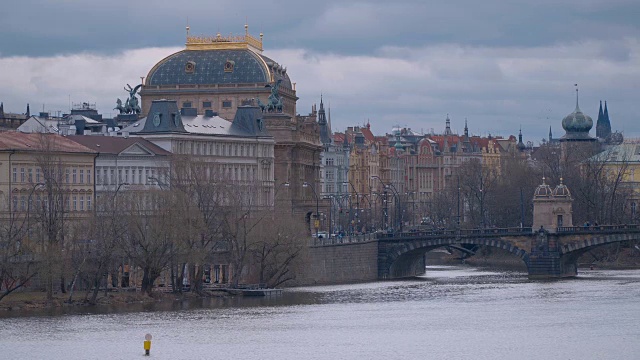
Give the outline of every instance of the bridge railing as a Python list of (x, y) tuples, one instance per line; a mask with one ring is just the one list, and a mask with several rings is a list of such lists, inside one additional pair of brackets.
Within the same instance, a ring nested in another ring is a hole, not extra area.
[(353, 235), (335, 236), (324, 238), (312, 238), (311, 246), (321, 246), (334, 245), (356, 243), (365, 242), (369, 241), (376, 240), (376, 233), (364, 233), (366, 234)]
[[(406, 238), (430, 238), (473, 237), (481, 236), (484, 237), (518, 235), (532, 234), (534, 230), (530, 227), (513, 227), (511, 228), (490, 228), (468, 229), (445, 229), (423, 230), (419, 229), (405, 232), (381, 231), (370, 233), (356, 235), (334, 236), (327, 238), (312, 238), (311, 243), (312, 246), (324, 246), (355, 243), (371, 241), (378, 239), (383, 240)], [(605, 232), (640, 231), (640, 224), (621, 224), (619, 225), (579, 226), (567, 227), (559, 227), (556, 229), (557, 233), (582, 233)]]
[(567, 233), (571, 232), (576, 233), (583, 233), (587, 232), (589, 233), (602, 231), (603, 232), (608, 232), (631, 231), (640, 231), (640, 224), (619, 224), (617, 225), (590, 225), (567, 227), (558, 227), (556, 231), (559, 233)]
[(431, 237), (454, 237), (458, 236), (462, 237), (483, 236), (498, 236), (513, 235), (532, 234), (532, 227), (515, 227), (513, 228), (490, 228), (468, 229), (462, 229), (458, 230), (454, 229), (426, 230), (420, 230), (405, 232), (384, 232), (376, 234), (378, 239), (392, 238)]

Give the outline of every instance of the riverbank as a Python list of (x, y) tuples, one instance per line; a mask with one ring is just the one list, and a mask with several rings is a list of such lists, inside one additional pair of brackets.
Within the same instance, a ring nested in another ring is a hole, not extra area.
[(47, 314), (47, 311), (54, 311), (67, 309), (80, 310), (83, 308), (103, 308), (111, 310), (125, 310), (147, 304), (170, 303), (204, 298), (209, 297), (222, 297), (231, 296), (227, 293), (222, 291), (209, 291), (204, 295), (188, 292), (179, 294), (157, 291), (153, 291), (152, 296), (136, 291), (110, 291), (106, 293), (101, 292), (94, 306), (84, 299), (85, 292), (76, 292), (75, 297), (71, 302), (68, 302), (69, 294), (59, 293), (54, 294), (52, 302), (47, 302), (45, 292), (35, 291), (24, 291), (11, 294), (0, 301), (0, 315), (4, 314), (7, 315), (13, 312), (22, 313)]

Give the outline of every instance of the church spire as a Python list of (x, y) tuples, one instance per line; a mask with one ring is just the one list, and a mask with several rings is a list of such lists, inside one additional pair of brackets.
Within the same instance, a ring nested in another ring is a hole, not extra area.
[(0, 117), (3, 118), (4, 118), (4, 111), (3, 104), (4, 103), (0, 102)]
[(446, 119), (445, 135), (450, 135), (452, 134), (450, 126), (450, 119), (448, 113)]
[(27, 104), (26, 113), (25, 115), (28, 117), (30, 117), (30, 108), (29, 104)]
[(517, 148), (521, 151), (525, 150), (526, 148), (525, 144), (523, 143), (522, 130), (521, 125), (520, 128), (518, 137), (518, 141)]
[(551, 143), (553, 138), (552, 137), (552, 130), (550, 125), (549, 130), (548, 139), (549, 143)]
[(323, 103), (323, 98), (321, 93), (320, 108), (318, 112), (318, 124), (320, 128), (320, 139), (323, 144), (329, 144), (331, 141), (330, 136), (330, 132)]
[(574, 84), (574, 85), (576, 88), (576, 107), (575, 112), (581, 112), (580, 108), (579, 107), (579, 93), (578, 84)]

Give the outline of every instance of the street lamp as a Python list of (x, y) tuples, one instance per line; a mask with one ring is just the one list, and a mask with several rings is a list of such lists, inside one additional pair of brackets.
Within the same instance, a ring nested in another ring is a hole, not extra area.
[(113, 198), (115, 199), (120, 189), (123, 185), (126, 186), (130, 185), (129, 183), (123, 182), (125, 183), (120, 183), (117, 188), (115, 192), (114, 193)]
[[(358, 217), (359, 205), (359, 201), (358, 194), (356, 190), (354, 185), (349, 181), (346, 181), (342, 183), (345, 184), (349, 184), (353, 190), (354, 193), (356, 197), (356, 210), (355, 214), (356, 219)], [(350, 210), (350, 220), (351, 230), (353, 233), (355, 223), (357, 220), (358, 219), (355, 220), (351, 219), (351, 214), (352, 212)], [(350, 201), (350, 196), (349, 199)]]
[(415, 228), (415, 196), (416, 192), (414, 191), (409, 191), (411, 192), (406, 192), (407, 198), (410, 194), (411, 197), (412, 207), (412, 224)]
[(314, 197), (315, 197), (316, 201), (316, 223), (314, 223), (314, 226), (316, 230), (316, 238), (318, 238), (319, 220), (320, 222), (319, 209), (319, 199), (315, 190), (308, 182), (304, 182), (302, 187), (307, 187), (312, 189)]
[[(283, 187), (289, 189), (290, 185), (290, 183), (288, 182), (284, 182), (279, 185), (277, 189), (276, 187), (276, 192), (274, 195), (274, 206), (276, 205), (275, 202), (277, 197), (277, 193), (278, 193), (280, 188)], [(291, 213), (293, 216), (293, 204), (291, 204)]]
[(402, 232), (403, 226), (403, 221), (401, 211), (400, 196), (397, 190), (393, 184), (394, 183), (391, 183), (387, 184), (383, 182), (381, 178), (375, 175), (371, 176), (372, 180), (374, 178), (378, 180), (384, 186), (385, 190), (389, 188), (393, 190), (394, 195), (397, 200), (396, 203), (396, 221), (400, 220), (399, 228), (400, 232)]
[(161, 190), (164, 190), (164, 186), (166, 186), (166, 184), (165, 184), (156, 177), (152, 177), (151, 176), (147, 177), (147, 180), (154, 181), (155, 181), (158, 186), (159, 186)]

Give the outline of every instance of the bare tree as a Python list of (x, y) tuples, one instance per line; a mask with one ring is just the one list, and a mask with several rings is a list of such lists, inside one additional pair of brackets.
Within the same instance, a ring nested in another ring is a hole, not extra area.
[(18, 214), (22, 216), (16, 216), (16, 212), (10, 212), (8, 218), (2, 219), (0, 226), (0, 301), (13, 292), (25, 286), (38, 274), (39, 270), (36, 259), (37, 250), (29, 238), (27, 220), (29, 213)]
[(59, 154), (58, 138), (54, 135), (48, 134), (40, 134), (40, 147), (35, 157), (36, 164), (41, 170), (43, 178), (43, 198), (37, 202), (33, 216), (39, 226), (39, 232), (41, 244), (41, 255), (43, 259), (43, 274), (45, 274), (46, 294), (47, 301), (53, 301), (54, 275), (58, 274), (60, 281), (60, 291), (65, 292), (64, 268), (66, 259), (62, 256), (65, 243), (65, 225), (67, 218), (69, 196), (67, 191), (67, 187), (64, 183), (64, 178), (66, 166)]
[(155, 281), (161, 275), (163, 270), (167, 269), (171, 258), (171, 250), (178, 233), (182, 230), (179, 223), (175, 221), (176, 214), (173, 207), (174, 203), (170, 192), (154, 191), (150, 196), (149, 201), (137, 201), (130, 204), (126, 219), (127, 228), (126, 235), (122, 242), (123, 249), (126, 254), (143, 272), (141, 291), (151, 296)]
[(297, 222), (292, 219), (276, 219), (275, 217), (267, 221), (260, 222), (259, 229), (260, 236), (255, 242), (251, 244), (250, 250), (252, 255), (252, 267), (257, 273), (258, 282), (264, 284), (268, 287), (275, 287), (296, 278), (296, 274), (297, 266), (296, 261), (303, 258), (308, 248), (306, 242), (301, 240), (306, 238), (307, 232), (306, 224), (302, 222)]
[[(221, 240), (222, 221), (220, 215), (223, 198), (221, 191), (221, 184), (226, 184), (222, 177), (216, 171), (215, 164), (195, 161), (188, 157), (175, 156), (172, 161), (171, 184), (175, 194), (182, 221), (184, 227), (177, 242), (180, 247), (176, 249), (181, 255), (180, 267), (174, 272), (180, 274), (174, 283), (182, 284), (183, 272), (187, 266), (193, 291), (202, 292), (204, 264), (211, 259), (214, 250)], [(181, 290), (182, 286), (176, 286)]]

